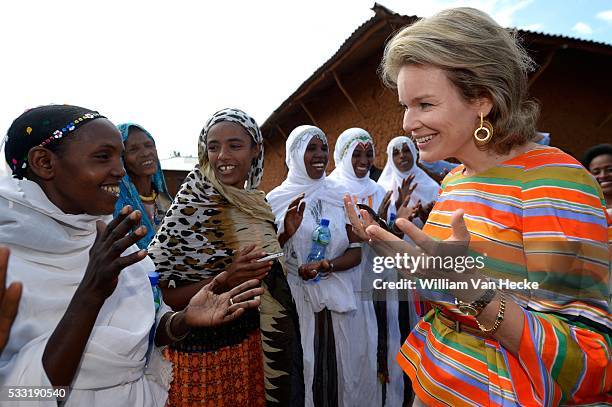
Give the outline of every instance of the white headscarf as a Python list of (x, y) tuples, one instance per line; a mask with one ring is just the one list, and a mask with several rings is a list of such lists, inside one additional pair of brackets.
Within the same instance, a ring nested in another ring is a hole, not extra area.
[(350, 272), (330, 273), (327, 279), (323, 279), (317, 284), (303, 283), (297, 275), (298, 266), (305, 263), (312, 243), (312, 234), (322, 218), (330, 219), (329, 227), (332, 238), (326, 250), (326, 258), (332, 259), (343, 254), (349, 243), (345, 225), (348, 223), (343, 206), (343, 197), (346, 190), (323, 175), (320, 179), (313, 179), (307, 174), (303, 156), (312, 138), (317, 137), (327, 144), (326, 136), (319, 128), (308, 125), (298, 127), (291, 132), (286, 143), (286, 161), (289, 171), (286, 180), (266, 196), (272, 208), (279, 231), (283, 231), (284, 219), (288, 206), (300, 193), (305, 193), (303, 201), (306, 205), (303, 218), (299, 228), (284, 247), (289, 274), (295, 274), (299, 289), (293, 284), (292, 291), (298, 305), (306, 297), (311, 309), (317, 312), (324, 308), (339, 312), (348, 312), (356, 309)]
[[(65, 214), (50, 201), (40, 187), (32, 181), (2, 177), (0, 181), (0, 244), (12, 249), (6, 282), (19, 281), (23, 282), (23, 292), (9, 341), (0, 358), (0, 384), (15, 386), (51, 386), (42, 364), (42, 355), (49, 339), (66, 310), (83, 277), (89, 261), (89, 252), (96, 238), (96, 220), (109, 221), (110, 217)], [(167, 395), (167, 389), (171, 379), (171, 365), (163, 361), (159, 351), (154, 351), (145, 372), (146, 355), (149, 344), (149, 333), (156, 319), (151, 287), (146, 274), (155, 268), (150, 259), (146, 258), (120, 272), (117, 288), (101, 308), (90, 335), (73, 382), (67, 405), (109, 406), (164, 406)], [(133, 244), (124, 254), (134, 253), (139, 248)], [(162, 309), (170, 310), (163, 304)]]
[(303, 202), (308, 203), (315, 200), (321, 200), (339, 206), (343, 205), (342, 201), (346, 188), (341, 187), (328, 179), (325, 175), (318, 179), (312, 179), (307, 173), (304, 161), (304, 154), (309, 143), (313, 137), (317, 137), (327, 144), (327, 139), (324, 132), (315, 126), (303, 125), (294, 129), (290, 134), (286, 142), (286, 148), (285, 161), (288, 168), (288, 174), (286, 180), (267, 195), (267, 199), (271, 205), (279, 231), (283, 229), (283, 221), (289, 204), (302, 193), (306, 194)]
[[(404, 136), (400, 136), (391, 140), (387, 147), (387, 161), (377, 183), (387, 191), (392, 190), (393, 192), (391, 201), (392, 207), (398, 197), (397, 189), (401, 186), (403, 180), (414, 173), (414, 179), (413, 183), (418, 183), (418, 185), (412, 194), (410, 201), (410, 205), (414, 205), (419, 199), (423, 205), (438, 199), (440, 185), (416, 165), (418, 157), (416, 147), (410, 138)], [(404, 144), (407, 144), (413, 157), (413, 166), (406, 172), (401, 172), (397, 167), (393, 161), (393, 149), (401, 149)]]
[(374, 149), (373, 140), (368, 132), (360, 128), (350, 128), (341, 133), (336, 143), (334, 153), (334, 160), (336, 167), (329, 177), (331, 179), (348, 189), (349, 193), (360, 202), (367, 203), (368, 197), (373, 197), (374, 201), (370, 204), (376, 211), (384, 195), (385, 191), (374, 181), (369, 176), (369, 171), (364, 177), (360, 178), (356, 176), (352, 163), (352, 156), (355, 149), (359, 144), (365, 145), (370, 144)]

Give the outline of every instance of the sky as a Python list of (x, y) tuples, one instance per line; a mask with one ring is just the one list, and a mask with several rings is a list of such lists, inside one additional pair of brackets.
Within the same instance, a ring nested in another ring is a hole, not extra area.
[[(260, 124), (319, 67), (332, 56), (357, 27), (373, 16), (371, 0), (195, 1), (122, 0), (88, 1), (59, 0), (45, 1), (20, 0), (0, 2), (0, 53), (2, 60), (0, 71), (0, 129), (5, 134), (13, 119), (28, 108), (51, 103), (75, 104), (97, 110), (116, 123), (130, 121), (138, 123), (151, 132), (156, 141), (160, 158), (168, 158), (176, 151), (184, 155), (197, 155), (197, 138), (202, 127), (213, 112), (226, 107), (238, 107), (252, 115)], [(580, 38), (612, 44), (612, 0), (378, 0), (381, 4), (400, 14), (427, 17), (442, 9), (458, 6), (470, 6), (488, 12), (500, 25)]]

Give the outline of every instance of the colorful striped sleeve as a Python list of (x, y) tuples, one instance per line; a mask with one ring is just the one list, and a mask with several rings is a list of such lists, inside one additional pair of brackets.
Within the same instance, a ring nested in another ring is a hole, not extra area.
[(608, 227), (600, 189), (593, 178), (572, 158), (558, 151), (545, 150), (530, 157), (525, 167), (522, 183), (523, 217), (523, 240), (526, 264), (530, 280), (539, 282), (541, 287), (527, 298), (518, 298), (525, 311), (523, 333), (517, 357), (507, 354), (509, 370), (514, 382), (529, 385), (515, 387), (519, 404), (551, 406), (568, 403), (581, 404), (611, 402), (612, 375), (610, 331), (611, 327), (608, 299), (610, 266), (610, 250), (608, 240)]

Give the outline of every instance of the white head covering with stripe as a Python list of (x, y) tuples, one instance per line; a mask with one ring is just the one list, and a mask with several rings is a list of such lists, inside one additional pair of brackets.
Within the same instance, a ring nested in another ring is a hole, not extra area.
[[(414, 173), (414, 179), (413, 183), (417, 183), (418, 185), (412, 194), (410, 201), (410, 205), (414, 205), (419, 199), (423, 205), (438, 199), (440, 185), (416, 164), (418, 158), (417, 149), (412, 140), (405, 136), (400, 136), (391, 140), (387, 147), (387, 161), (377, 183), (387, 191), (392, 190), (391, 207), (398, 198), (398, 189), (406, 178)], [(397, 167), (393, 161), (393, 150), (401, 150), (404, 145), (408, 146), (413, 157), (413, 166), (406, 172), (401, 172)]]
[(334, 159), (336, 167), (329, 177), (330, 178), (346, 188), (356, 201), (365, 203), (377, 210), (384, 195), (382, 188), (373, 180), (369, 176), (369, 172), (362, 178), (357, 177), (354, 170), (352, 162), (352, 155), (357, 146), (360, 145), (367, 149), (368, 143), (374, 149), (373, 139), (368, 132), (360, 128), (350, 128), (341, 133), (336, 143), (334, 153)]

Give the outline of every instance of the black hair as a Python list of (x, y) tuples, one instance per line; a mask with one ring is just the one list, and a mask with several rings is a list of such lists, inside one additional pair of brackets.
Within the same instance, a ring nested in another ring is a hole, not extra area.
[(590, 148), (585, 152), (581, 161), (581, 162), (588, 171), (591, 161), (597, 157), (603, 155), (612, 155), (612, 144), (606, 143), (602, 144), (596, 145)]
[(11, 169), (15, 178), (21, 179), (27, 176), (28, 162), (28, 154), (31, 149), (37, 146), (41, 146), (61, 156), (65, 148), (65, 138), (84, 124), (92, 120), (105, 117), (95, 111), (81, 107), (69, 105), (45, 105), (28, 110), (15, 119), (7, 132), (5, 151), (5, 159)]

